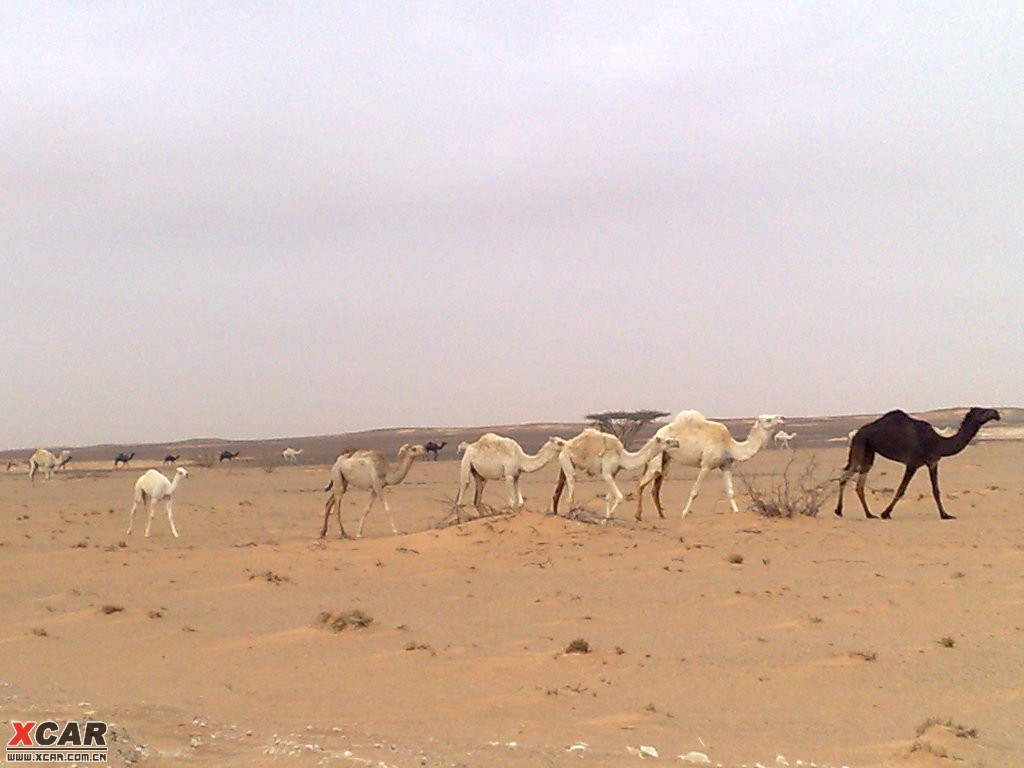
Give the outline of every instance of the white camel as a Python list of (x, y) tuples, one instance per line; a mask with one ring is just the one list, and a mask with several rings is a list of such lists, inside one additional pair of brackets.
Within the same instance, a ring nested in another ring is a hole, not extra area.
[(47, 449), (37, 449), (32, 455), (29, 460), (29, 473), (30, 481), (34, 484), (34, 477), (37, 471), (43, 470), (45, 479), (50, 480), (55, 469), (63, 466), (70, 460), (71, 456), (70, 451), (64, 450), (57, 457)]
[(505, 480), (508, 488), (510, 508), (520, 509), (524, 503), (519, 483), (521, 474), (537, 471), (555, 459), (567, 442), (559, 437), (550, 437), (535, 455), (527, 454), (514, 439), (491, 433), (486, 433), (472, 443), (464, 442), (459, 445), (459, 450), (463, 455), (460, 472), (460, 487), (455, 503), (456, 507), (460, 505), (471, 480), (475, 480), (474, 506), (479, 508), (484, 487), (488, 480)]
[(621, 469), (637, 469), (660, 457), (664, 451), (679, 447), (678, 441), (672, 437), (654, 436), (636, 453), (628, 452), (616, 436), (591, 428), (587, 428), (566, 443), (559, 454), (560, 471), (553, 497), (553, 514), (558, 515), (558, 503), (564, 486), (568, 485), (568, 504), (571, 511), (575, 488), (576, 472), (581, 471), (591, 476), (601, 477), (608, 486), (610, 494), (606, 496), (605, 520), (610, 518), (624, 497), (615, 482), (614, 477)]
[(181, 480), (188, 477), (188, 471), (184, 468), (179, 466), (176, 470), (173, 480), (169, 480), (161, 473), (154, 469), (146, 470), (135, 483), (134, 500), (130, 513), (130, 517), (126, 535), (131, 535), (135, 514), (138, 506), (148, 507), (148, 516), (144, 536), (149, 537), (155, 510), (155, 506), (158, 501), (163, 501), (172, 533), (175, 537), (179, 536), (174, 523), (172, 511), (172, 498)]
[(296, 449), (289, 447), (282, 451), (283, 460), (287, 463), (296, 464), (297, 462), (297, 457), (302, 453), (304, 449)]
[(777, 448), (786, 449), (790, 448), (789, 441), (793, 439), (796, 435), (796, 433), (789, 433), (783, 430), (780, 430), (774, 434), (774, 441)]
[(745, 442), (735, 441), (724, 424), (708, 420), (697, 411), (683, 411), (656, 432), (656, 436), (677, 438), (679, 447), (667, 451), (650, 462), (638, 484), (636, 520), (642, 519), (642, 494), (645, 487), (653, 481), (652, 496), (660, 517), (665, 518), (659, 494), (669, 463), (674, 462), (700, 469), (681, 517), (686, 517), (707, 473), (714, 469), (720, 469), (723, 475), (726, 494), (734, 512), (739, 512), (734, 497), (731, 468), (734, 463), (748, 460), (767, 444), (773, 432), (784, 424), (784, 417), (774, 414), (757, 416)]
[(341, 519), (341, 500), (350, 485), (370, 492), (370, 499), (360, 519), (357, 537), (361, 537), (365, 520), (376, 499), (380, 498), (388, 515), (393, 533), (398, 534), (385, 493), (386, 488), (399, 484), (404, 480), (415, 460), (426, 454), (424, 445), (403, 444), (399, 450), (396, 462), (391, 466), (380, 452), (368, 450), (358, 450), (340, 455), (331, 469), (331, 481), (326, 490), (332, 491), (325, 505), (324, 522), (320, 537), (325, 539), (332, 507), (336, 510), (341, 537), (347, 537)]

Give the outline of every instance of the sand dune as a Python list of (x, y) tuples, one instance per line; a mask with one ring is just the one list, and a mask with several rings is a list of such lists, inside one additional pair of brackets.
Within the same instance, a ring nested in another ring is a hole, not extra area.
[[(24, 475), (0, 474), (0, 560), (3, 564), (0, 705), (4, 718), (94, 716), (116, 723), (112, 760), (154, 765), (621, 766), (640, 760), (686, 766), (680, 754), (726, 766), (796, 764), (909, 767), (1024, 764), (1024, 606), (1021, 445), (985, 441), (942, 463), (943, 487), (957, 521), (939, 522), (924, 473), (915, 480), (889, 523), (863, 520), (852, 497), (845, 520), (831, 517), (832, 496), (820, 518), (773, 520), (730, 510), (713, 475), (688, 518), (634, 522), (628, 499), (610, 526), (545, 515), (555, 478), (551, 467), (524, 480), (527, 511), (438, 529), (458, 486), (456, 461), (421, 461), (390, 497), (402, 536), (392, 537), (382, 509), (371, 513), (363, 540), (320, 539), (327, 466), (224, 465), (191, 469), (174, 508), (181, 539), (173, 539), (159, 507), (150, 539), (124, 535), (134, 480), (146, 465), (115, 471), (98, 462), (31, 487)], [(743, 468), (752, 483), (776, 482), (793, 452), (765, 451)], [(902, 468), (880, 460), (871, 478), (873, 505), (882, 506)], [(669, 510), (679, 514), (693, 471), (677, 470), (662, 492)], [(836, 473), (845, 458), (843, 447), (822, 447), (814, 454), (821, 479)], [(318, 617), (355, 609), (373, 621), (333, 632)], [(576, 494), (585, 508), (601, 510), (602, 483), (587, 481)], [(356, 520), (367, 496), (355, 490), (345, 498), (345, 523)], [(503, 504), (503, 484), (491, 483), (485, 500)], [(575, 639), (587, 642), (590, 653), (566, 653)], [(622, 473), (620, 487), (629, 490), (636, 474)], [(798, 449), (795, 469), (812, 455)]]

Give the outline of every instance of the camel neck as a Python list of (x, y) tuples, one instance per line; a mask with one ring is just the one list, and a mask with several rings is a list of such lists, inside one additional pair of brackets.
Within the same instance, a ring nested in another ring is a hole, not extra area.
[(759, 423), (755, 423), (751, 429), (746, 439), (742, 442), (734, 442), (730, 455), (737, 461), (744, 461), (749, 459), (755, 455), (767, 442), (768, 438), (768, 433)]
[(956, 434), (950, 437), (940, 437), (939, 442), (941, 456), (949, 456), (954, 455), (962, 451), (976, 435), (980, 429), (981, 425), (974, 423), (969, 424), (963, 423)]

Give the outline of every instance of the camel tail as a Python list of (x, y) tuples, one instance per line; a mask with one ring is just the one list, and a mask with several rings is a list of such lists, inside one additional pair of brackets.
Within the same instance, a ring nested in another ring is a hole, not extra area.
[(333, 489), (334, 482), (332, 477), (332, 479), (324, 489), (325, 492), (330, 491)]

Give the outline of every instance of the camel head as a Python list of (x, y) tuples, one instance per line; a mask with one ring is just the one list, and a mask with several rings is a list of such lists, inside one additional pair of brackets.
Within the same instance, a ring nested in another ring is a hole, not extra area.
[(180, 476), (183, 479), (188, 477), (189, 475), (188, 471), (183, 467), (178, 467), (176, 470), (176, 474)]
[(992, 420), (1000, 420), (1000, 415), (998, 411), (990, 408), (971, 407), (965, 416), (962, 423), (963, 425), (970, 424), (980, 426)]
[(398, 452), (400, 456), (410, 456), (414, 459), (424, 456), (427, 452), (425, 446), (421, 444), (403, 444), (400, 448)]
[(675, 449), (680, 447), (680, 443), (678, 439), (674, 438), (667, 438), (660, 436), (655, 436), (653, 439), (660, 447), (662, 451)]
[(555, 436), (552, 436), (547, 439), (542, 447), (542, 449), (552, 446), (560, 451), (561, 449), (565, 447), (567, 440), (563, 438)]
[(758, 416), (756, 420), (757, 424), (769, 434), (785, 425), (785, 420), (783, 416), (778, 414), (764, 414)]

